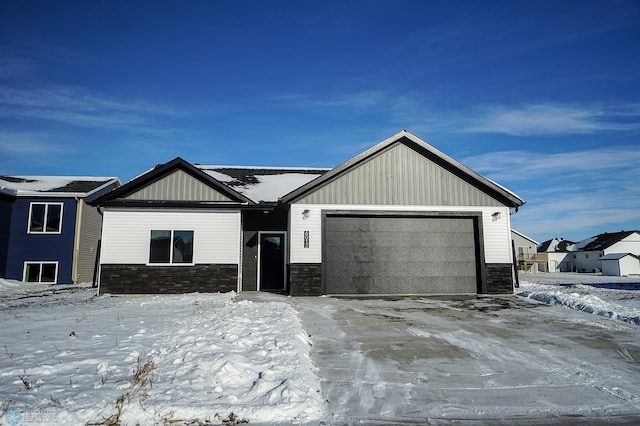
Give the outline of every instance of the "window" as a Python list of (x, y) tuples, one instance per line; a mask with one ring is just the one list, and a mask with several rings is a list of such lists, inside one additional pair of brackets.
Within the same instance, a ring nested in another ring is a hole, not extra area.
[(24, 282), (45, 283), (50, 283), (52, 284), (56, 283), (58, 263), (56, 262), (25, 262), (24, 267), (23, 280)]
[(189, 264), (193, 263), (193, 241), (194, 231), (176, 230), (151, 230), (150, 248), (149, 263), (156, 264)]
[(61, 232), (62, 216), (62, 203), (30, 203), (29, 224), (28, 233), (55, 233), (57, 234)]

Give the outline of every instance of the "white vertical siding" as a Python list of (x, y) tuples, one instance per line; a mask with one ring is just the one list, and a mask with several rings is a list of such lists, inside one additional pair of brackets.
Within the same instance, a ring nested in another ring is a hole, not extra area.
[(194, 230), (194, 264), (238, 264), (240, 257), (240, 211), (178, 211), (174, 210), (152, 211), (141, 209), (116, 210), (105, 210), (104, 215), (101, 257), (101, 264), (145, 264), (149, 261), (150, 230)]
[[(328, 205), (306, 204), (293, 204), (290, 210), (290, 263), (322, 263), (321, 218), (322, 211), (340, 210), (403, 211), (444, 212), (482, 212), (482, 219), (484, 242), (485, 262), (490, 263), (512, 263), (509, 209), (508, 207), (467, 207), (445, 206), (411, 206), (363, 205)], [(309, 247), (304, 249), (304, 231), (309, 231)], [(308, 208), (310, 216), (304, 220), (302, 212)], [(496, 212), (500, 212), (500, 218), (496, 219), (491, 215)]]

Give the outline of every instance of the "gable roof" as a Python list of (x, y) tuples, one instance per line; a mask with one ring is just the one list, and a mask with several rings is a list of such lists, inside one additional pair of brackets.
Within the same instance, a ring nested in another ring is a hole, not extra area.
[[(159, 165), (152, 169), (138, 176), (116, 189), (93, 201), (92, 205), (109, 206), (125, 205), (134, 207), (155, 206), (205, 206), (230, 204), (234, 205), (243, 204), (255, 204), (252, 200), (217, 180), (180, 157), (176, 158), (164, 164)], [(170, 200), (142, 199), (136, 198), (126, 199), (130, 196), (157, 183), (171, 174), (181, 172), (196, 180), (206, 187), (224, 196), (225, 201), (195, 200)]]
[(210, 176), (232, 188), (246, 197), (257, 203), (269, 202), (273, 203), (277, 202), (279, 198), (301, 186), (327, 173), (331, 169), (325, 168), (301, 168), (279, 167), (248, 167), (226, 166), (210, 166), (197, 164), (194, 166)]
[(609, 233), (603, 233), (586, 239), (576, 243), (572, 251), (597, 251), (604, 250), (608, 248), (635, 233), (640, 235), (640, 231), (636, 230), (624, 231)]
[(537, 246), (538, 244), (538, 242), (516, 230), (512, 228), (511, 231), (511, 232), (532, 243)]
[(560, 252), (564, 253), (572, 251), (572, 248), (576, 243), (572, 241), (557, 237), (552, 239), (545, 241), (537, 246), (537, 252)]
[(512, 192), (467, 167), (405, 130), (404, 129), (360, 154), (332, 169), (318, 178), (294, 190), (281, 198), (282, 202), (288, 203), (295, 202), (360, 166), (396, 143), (401, 143), (416, 151), (435, 163), (441, 166), (460, 178), (509, 207), (517, 208), (525, 204), (524, 200)]
[(627, 256), (631, 256), (631, 257), (636, 259), (640, 259), (640, 257), (635, 255), (631, 253), (612, 253), (599, 257), (598, 261), (599, 260), (619, 260)]
[(116, 177), (76, 176), (8, 176), (4, 175), (0, 177), (0, 193), (15, 197), (74, 197), (85, 198), (111, 185), (119, 185), (121, 181)]

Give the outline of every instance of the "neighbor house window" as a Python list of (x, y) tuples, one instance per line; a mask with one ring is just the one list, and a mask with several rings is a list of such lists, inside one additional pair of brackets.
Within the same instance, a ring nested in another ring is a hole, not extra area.
[(63, 203), (30, 203), (29, 222), (28, 233), (53, 233), (58, 234), (61, 232)]
[(151, 230), (149, 263), (156, 264), (189, 264), (193, 263), (193, 243), (194, 231), (184, 230)]
[(56, 283), (58, 265), (57, 262), (25, 262), (24, 267), (23, 280), (24, 282), (45, 283)]

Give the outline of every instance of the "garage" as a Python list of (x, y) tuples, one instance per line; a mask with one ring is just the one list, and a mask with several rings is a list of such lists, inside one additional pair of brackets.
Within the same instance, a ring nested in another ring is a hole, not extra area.
[(480, 288), (478, 233), (477, 216), (436, 216), (335, 213), (326, 213), (323, 220), (323, 285), (325, 294), (453, 294), (478, 293)]

